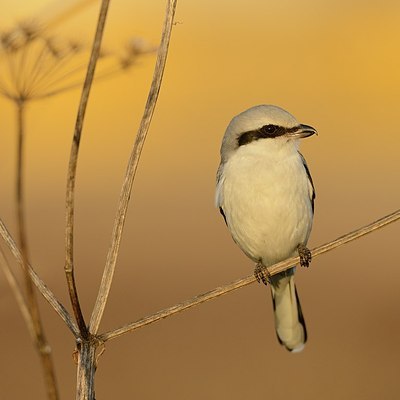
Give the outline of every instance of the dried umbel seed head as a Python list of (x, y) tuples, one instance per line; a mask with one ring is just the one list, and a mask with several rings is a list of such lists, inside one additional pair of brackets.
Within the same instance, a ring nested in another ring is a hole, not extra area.
[(157, 49), (157, 47), (151, 44), (146, 40), (144, 38), (138, 37), (134, 37), (127, 43), (126, 47), (126, 51), (128, 55), (135, 57), (143, 54), (154, 53)]
[[(67, 40), (55, 35), (50, 36), (45, 29), (40, 29), (37, 24), (24, 22), (20, 24), (13, 29), (0, 33), (0, 45), (3, 51), (0, 55), (0, 62), (4, 62), (15, 67), (5, 69), (5, 73), (0, 82), (0, 94), (14, 101), (26, 101), (46, 98), (81, 86), (87, 66), (87, 53), (89, 49), (77, 40)], [(120, 55), (111, 50), (101, 49), (96, 76), (97, 79), (109, 77), (129, 68), (136, 63), (137, 59), (144, 54), (149, 54), (155, 51), (156, 47), (151, 45), (145, 40), (141, 38), (134, 38), (125, 46), (123, 54)]]
[(18, 50), (29, 43), (37, 38), (40, 34), (40, 29), (36, 23), (32, 22), (24, 21), (19, 24), (14, 28), (8, 31), (0, 33), (0, 41), (3, 51), (10, 53), (14, 52)]
[(15, 52), (25, 44), (25, 42), (22, 36), (15, 30), (13, 30), (6, 32), (2, 32), (0, 35), (0, 41), (2, 48), (5, 53), (11, 53)]
[(54, 37), (50, 37), (52, 38), (46, 38), (45, 41), (45, 45), (46, 45), (49, 52), (54, 58), (61, 59), (66, 50), (65, 48), (63, 49), (61, 45), (58, 43), (57, 42)]
[(137, 58), (143, 55), (153, 53), (157, 50), (156, 46), (152, 45), (144, 39), (139, 37), (135, 37), (130, 40), (125, 46), (124, 50), (124, 54), (119, 58), (119, 63), (122, 69), (129, 69), (132, 65), (136, 63)]
[(84, 46), (80, 42), (72, 40), (71, 40), (68, 42), (69, 50), (71, 53), (78, 53), (83, 50)]
[(29, 42), (29, 41), (33, 40), (40, 35), (41, 31), (41, 29), (38, 24), (34, 21), (23, 21), (25, 22), (21, 22), (18, 26), (18, 28), (21, 34), (25, 39), (25, 42)]

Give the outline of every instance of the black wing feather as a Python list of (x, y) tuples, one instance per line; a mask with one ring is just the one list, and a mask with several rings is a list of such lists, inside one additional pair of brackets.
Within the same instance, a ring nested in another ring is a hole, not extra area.
[(227, 224), (227, 220), (224, 212), (222, 207), (219, 207), (219, 210), (224, 219), (226, 226)]
[(314, 203), (316, 196), (315, 190), (312, 177), (310, 171), (308, 167), (305, 159), (303, 155), (299, 152), (299, 154), (301, 158), (307, 175), (312, 187), (313, 191), (312, 195), (310, 201), (311, 199), (312, 210), (314, 214)]

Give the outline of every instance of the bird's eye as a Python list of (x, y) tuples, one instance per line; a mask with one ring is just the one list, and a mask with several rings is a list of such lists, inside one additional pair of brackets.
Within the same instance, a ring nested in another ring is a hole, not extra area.
[(275, 125), (270, 124), (262, 127), (261, 130), (263, 133), (271, 135), (272, 134), (277, 130), (277, 126)]

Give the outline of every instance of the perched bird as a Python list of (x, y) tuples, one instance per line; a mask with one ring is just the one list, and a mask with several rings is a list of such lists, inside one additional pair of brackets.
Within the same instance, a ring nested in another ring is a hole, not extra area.
[(270, 283), (274, 310), (276, 332), (280, 343), (293, 353), (303, 350), (307, 337), (306, 328), (294, 280), (295, 267), (271, 277), (265, 268), (292, 256), (300, 255), (300, 264), (307, 267), (311, 259), (311, 253), (306, 247), (313, 221), (315, 192), (312, 179), (305, 160), (299, 150), (299, 139), (316, 134), (316, 130), (310, 126), (301, 124), (288, 112), (279, 107), (271, 105), (260, 105), (251, 108), (234, 117), (228, 126), (223, 138), (220, 152), (221, 160), (217, 174), (216, 202), (235, 242), (249, 258), (256, 262), (255, 274), (259, 282)]

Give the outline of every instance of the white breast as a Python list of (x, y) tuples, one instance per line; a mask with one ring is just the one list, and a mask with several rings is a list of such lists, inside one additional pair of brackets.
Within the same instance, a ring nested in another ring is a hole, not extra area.
[(301, 243), (306, 244), (311, 228), (313, 216), (310, 195), (312, 188), (296, 146), (293, 140), (289, 142), (283, 139), (260, 140), (241, 147), (234, 153), (224, 165), (217, 187), (217, 205), (221, 207), (225, 214), (228, 226), (235, 241), (248, 256), (255, 261), (259, 261), (268, 266), (296, 254), (297, 246)]

